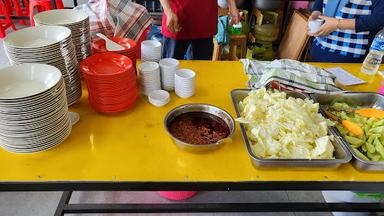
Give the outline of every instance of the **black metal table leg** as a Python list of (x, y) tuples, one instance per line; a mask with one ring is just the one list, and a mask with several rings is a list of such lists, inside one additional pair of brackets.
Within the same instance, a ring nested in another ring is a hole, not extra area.
[(55, 212), (54, 216), (63, 216), (64, 214), (64, 210), (65, 208), (68, 204), (70, 200), (72, 193), (72, 191), (64, 191), (62, 195), (57, 208)]
[(79, 214), (83, 213), (87, 214), (114, 213), (195, 213), (222, 212), (325, 212), (334, 211), (357, 212), (384, 212), (384, 206), (379, 203), (301, 203), (295, 202), (297, 203), (183, 203), (161, 204), (69, 204), (64, 206), (64, 214)]

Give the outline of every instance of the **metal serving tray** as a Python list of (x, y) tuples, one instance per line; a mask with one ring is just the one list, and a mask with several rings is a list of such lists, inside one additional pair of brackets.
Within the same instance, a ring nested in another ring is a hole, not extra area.
[[(336, 102), (344, 102), (350, 105), (354, 106), (367, 107), (371, 107), (380, 109), (384, 109), (384, 96), (377, 93), (352, 92), (351, 92), (348, 92), (335, 95), (331, 95), (311, 94), (310, 96), (313, 100), (321, 105), (329, 105)], [(384, 171), (384, 162), (378, 162), (368, 161), (361, 158), (356, 154), (350, 145), (345, 139), (344, 137), (336, 127), (334, 127), (335, 132), (340, 138), (343, 143), (348, 149), (353, 156), (354, 160), (353, 159), (353, 164), (356, 169), (363, 171)]]
[[(251, 143), (246, 133), (245, 125), (240, 123), (241, 132), (249, 154), (251, 160), (254, 167), (264, 169), (282, 167), (282, 168), (286, 167), (298, 169), (334, 169), (338, 167), (342, 164), (348, 163), (351, 160), (352, 156), (343, 144), (341, 144), (341, 141), (338, 136), (335, 136), (335, 132), (330, 127), (329, 133), (333, 135), (335, 139), (333, 143), (335, 150), (334, 155), (336, 159), (311, 159), (313, 160), (305, 159), (264, 159), (256, 156), (252, 151), (251, 147)], [(236, 89), (231, 91), (231, 95), (234, 106), (236, 111), (237, 117), (240, 117), (240, 110), (238, 105), (248, 94), (252, 90), (248, 89)], [(309, 97), (307, 95), (295, 92), (285, 91), (288, 96), (305, 99)]]

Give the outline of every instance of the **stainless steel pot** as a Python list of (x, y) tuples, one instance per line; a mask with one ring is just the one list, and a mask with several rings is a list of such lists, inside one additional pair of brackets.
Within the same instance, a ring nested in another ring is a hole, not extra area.
[(267, 10), (271, 11), (278, 10), (280, 8), (282, 0), (252, 0), (253, 7), (257, 8), (261, 10)]

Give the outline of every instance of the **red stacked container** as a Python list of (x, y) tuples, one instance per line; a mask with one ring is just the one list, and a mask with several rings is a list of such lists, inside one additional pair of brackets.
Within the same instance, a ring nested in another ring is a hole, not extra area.
[(108, 38), (119, 44), (123, 47), (124, 47), (124, 50), (118, 51), (108, 51), (106, 48), (106, 44), (105, 40), (98, 38), (100, 39), (95, 39), (92, 43), (92, 49), (93, 53), (103, 53), (108, 52), (115, 53), (127, 56), (128, 57), (132, 60), (135, 72), (136, 72), (136, 61), (138, 49), (137, 43), (135, 41), (128, 38), (110, 37)]
[(82, 73), (87, 85), (89, 96), (88, 94), (88, 99), (91, 106), (95, 111), (103, 113), (115, 113), (125, 111), (134, 105), (136, 101), (138, 93), (138, 89), (135, 72), (133, 68), (133, 63), (129, 58), (123, 55), (109, 52), (94, 54), (81, 62), (80, 66)]

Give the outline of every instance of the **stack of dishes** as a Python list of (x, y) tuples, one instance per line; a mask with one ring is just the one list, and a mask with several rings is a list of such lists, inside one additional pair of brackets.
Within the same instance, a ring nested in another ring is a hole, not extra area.
[(128, 57), (119, 54), (106, 52), (104, 53), (95, 54), (82, 61), (80, 67), (87, 84), (88, 92), (89, 93), (88, 98), (90, 104), (95, 111), (103, 113), (113, 113), (125, 111), (134, 105), (136, 101), (138, 93), (138, 89), (136, 79), (136, 75), (133, 69), (132, 62)]
[(72, 33), (72, 40), (76, 48), (76, 55), (79, 62), (91, 55), (91, 42), (90, 29), (89, 16), (85, 12), (77, 10), (67, 9), (59, 9), (57, 10), (50, 10), (39, 13), (34, 16), (35, 24), (39, 26), (41, 25), (60, 26), (68, 27)]
[(72, 42), (70, 29), (59, 26), (39, 26), (22, 29), (8, 34), (4, 41), (4, 47), (12, 65), (15, 65), (25, 63), (40, 63), (54, 66), (60, 70), (63, 76), (65, 84), (67, 97), (68, 105), (72, 105), (80, 99), (82, 94), (81, 81), (78, 62), (76, 58), (75, 48)]
[(138, 68), (139, 68), (139, 70), (140, 82), (143, 93), (144, 94), (148, 96), (152, 91), (161, 89), (161, 85), (160, 72), (159, 64), (155, 62), (148, 61), (140, 64)]
[(161, 58), (161, 43), (155, 40), (145, 40), (147, 41), (143, 41), (141, 45), (141, 56), (142, 62), (148, 61), (159, 62)]
[(179, 61), (175, 59), (171, 58), (166, 58), (161, 60), (160, 60), (159, 64), (161, 73), (161, 79), (162, 89), (169, 91), (170, 91), (174, 90), (175, 82), (175, 73), (179, 68)]
[(64, 81), (59, 70), (52, 66), (40, 64), (21, 64), (23, 65), (11, 66), (0, 70), (0, 146), (11, 152), (20, 153), (27, 153), (41, 151), (54, 147), (64, 141), (71, 134), (72, 125), (69, 118), (66, 98)]
[(127, 57), (131, 59), (133, 63), (135, 72), (136, 72), (136, 63), (137, 49), (137, 45), (135, 41), (128, 38), (110, 37), (108, 38), (119, 44), (123, 47), (124, 47), (124, 50), (118, 51), (108, 51), (106, 48), (106, 44), (105, 40), (100, 38), (93, 41), (92, 44), (92, 52), (94, 53), (98, 53), (111, 52), (116, 53), (127, 56)]

